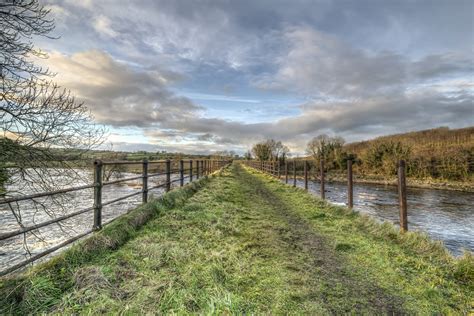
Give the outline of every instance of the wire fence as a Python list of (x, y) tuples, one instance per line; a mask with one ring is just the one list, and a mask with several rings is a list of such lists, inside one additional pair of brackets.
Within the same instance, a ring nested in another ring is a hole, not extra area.
[[(304, 184), (304, 189), (308, 191), (308, 184), (312, 179), (309, 178), (314, 175), (314, 179), (320, 182), (320, 195), (321, 199), (326, 199), (326, 190), (325, 186), (326, 182), (326, 174), (327, 170), (323, 158), (319, 162), (319, 166), (313, 161), (292, 159), (294, 160), (286, 160), (283, 164), (279, 161), (263, 161), (249, 160), (242, 162), (246, 165), (275, 177), (279, 179), (284, 178), (286, 184), (292, 184), (295, 188), (297, 185), (297, 179), (303, 178)], [(407, 196), (406, 173), (407, 166), (405, 160), (399, 160), (396, 168), (397, 180), (398, 194), (399, 212), (400, 228), (403, 232), (408, 230), (408, 215)], [(354, 184), (353, 161), (348, 159), (346, 176), (347, 184), (347, 207), (352, 209), (354, 205)]]
[[(150, 161), (144, 160), (139, 162), (123, 161), (107, 161), (95, 160), (94, 165), (93, 183), (79, 186), (66, 188), (53, 191), (36, 193), (27, 195), (9, 197), (0, 199), (0, 206), (5, 205), (13, 212), (14, 208), (19, 206), (18, 202), (27, 201), (38, 203), (38, 199), (67, 194), (73, 192), (80, 192), (93, 189), (93, 205), (85, 208), (57, 216), (51, 216), (51, 219), (36, 224), (24, 225), (22, 221), (18, 221), (19, 229), (0, 232), (0, 242), (20, 236), (26, 241), (27, 234), (35, 234), (40, 229), (56, 224), (62, 229), (61, 223), (69, 219), (81, 216), (88, 216), (89, 220), (93, 219), (93, 225), (84, 231), (47, 249), (33, 255), (28, 251), (30, 257), (25, 260), (8, 265), (0, 272), (0, 276), (4, 276), (54, 252), (95, 231), (100, 230), (104, 225), (113, 221), (116, 217), (106, 223), (103, 220), (103, 207), (141, 195), (140, 203), (147, 203), (151, 190), (160, 189), (164, 192), (168, 192), (174, 187), (181, 187), (195, 179), (205, 177), (229, 164), (230, 160), (216, 160), (206, 159), (204, 160), (166, 160)], [(103, 191), (106, 187), (132, 181), (139, 181), (141, 188), (135, 192), (103, 201)], [(128, 168), (137, 171), (137, 167), (141, 170), (141, 174), (130, 177), (110, 177), (114, 172), (116, 176)], [(155, 177), (159, 179), (157, 184), (150, 181)]]

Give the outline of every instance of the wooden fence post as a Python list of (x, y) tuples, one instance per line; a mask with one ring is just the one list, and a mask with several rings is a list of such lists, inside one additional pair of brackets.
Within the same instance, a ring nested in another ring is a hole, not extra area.
[(198, 159), (196, 162), (196, 179), (199, 179), (200, 175), (200, 162)]
[(181, 187), (184, 186), (184, 161), (182, 160), (180, 160), (179, 163), (180, 182), (180, 185)]
[(308, 190), (308, 163), (305, 159), (304, 161), (304, 184), (305, 190)]
[(143, 161), (142, 168), (142, 201), (143, 203), (147, 203), (148, 201), (148, 162), (145, 158)]
[(93, 230), (100, 230), (102, 227), (102, 213), (101, 215), (102, 207), (102, 161), (97, 159), (94, 163), (94, 218)]
[(352, 164), (352, 160), (347, 160), (347, 165), (348, 193), (348, 208), (352, 209), (353, 207), (353, 177)]
[(404, 160), (400, 160), (398, 167), (398, 191), (399, 195), (400, 217), (400, 228), (403, 232), (408, 230), (407, 209), (406, 185), (406, 174), (405, 176), (406, 168), (406, 164)]
[(288, 184), (288, 162), (289, 161), (285, 160), (285, 183)]
[(189, 172), (190, 182), (192, 182), (193, 178), (193, 162), (191, 159), (189, 162)]
[(293, 160), (293, 187), (296, 187), (296, 160)]
[(321, 188), (321, 199), (325, 199), (325, 181), (324, 164), (324, 158), (321, 158), (320, 163), (320, 170), (321, 184), (320, 182)]
[(277, 164), (278, 168), (277, 171), (278, 178), (280, 181), (281, 177), (281, 161), (279, 160), (277, 160), (278, 163)]
[(171, 189), (171, 162), (168, 158), (166, 161), (166, 192), (170, 191)]

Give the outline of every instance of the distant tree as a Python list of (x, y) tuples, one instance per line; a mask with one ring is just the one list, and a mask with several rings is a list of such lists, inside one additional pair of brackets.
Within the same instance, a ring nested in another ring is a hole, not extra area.
[(252, 152), (256, 159), (263, 161), (266, 160), (284, 160), (289, 152), (289, 148), (280, 141), (276, 141), (272, 139), (255, 144), (252, 148)]
[(250, 150), (248, 150), (244, 155), (244, 159), (247, 160), (251, 160), (252, 158), (252, 154)]
[(270, 146), (272, 150), (272, 160), (274, 160), (285, 161), (286, 157), (290, 151), (289, 148), (280, 141), (276, 142), (273, 140), (269, 140), (271, 141), (268, 141)]
[(235, 152), (231, 150), (232, 151), (228, 151), (227, 150), (223, 151), (219, 151), (211, 155), (211, 159), (223, 160), (228, 159), (233, 159), (235, 155)]
[(342, 149), (345, 142), (342, 137), (330, 137), (326, 134), (322, 134), (315, 137), (308, 142), (306, 149), (306, 153), (314, 157), (312, 158), (318, 159), (325, 158), (325, 159), (329, 158), (329, 155), (335, 151)]

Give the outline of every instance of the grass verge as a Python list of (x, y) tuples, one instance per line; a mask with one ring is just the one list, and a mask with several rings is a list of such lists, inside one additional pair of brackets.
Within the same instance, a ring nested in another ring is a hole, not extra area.
[(165, 196), (160, 203), (154, 202), (144, 206), (46, 264), (37, 267), (21, 277), (3, 280), (0, 289), (2, 313), (38, 313), (93, 314), (106, 313), (145, 314), (150, 313), (207, 314), (222, 313), (245, 314), (335, 314), (352, 313), (375, 314), (468, 314), (472, 304), (474, 276), (474, 259), (468, 252), (460, 259), (453, 259), (440, 243), (430, 241), (425, 235), (413, 232), (401, 234), (391, 225), (377, 223), (369, 218), (326, 203), (297, 188), (287, 186), (274, 179), (238, 165), (233, 165), (211, 180)]
[(75, 283), (74, 276), (80, 266), (99, 260), (108, 254), (116, 250), (138, 234), (139, 229), (147, 222), (165, 211), (184, 204), (186, 200), (190, 197), (208, 182), (210, 178), (202, 178), (183, 187), (169, 192), (147, 204), (141, 206), (115, 220), (100, 231), (85, 239), (75, 244), (69, 249), (56, 256), (44, 263), (37, 265), (23, 273), (8, 277), (0, 278), (0, 315), (9, 314), (17, 314), (21, 315), (42, 312), (49, 309), (53, 305), (59, 302), (63, 293), (73, 287)]

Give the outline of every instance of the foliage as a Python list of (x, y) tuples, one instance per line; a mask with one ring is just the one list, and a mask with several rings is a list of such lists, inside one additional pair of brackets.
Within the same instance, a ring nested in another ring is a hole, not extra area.
[(402, 159), (407, 160), (410, 158), (410, 147), (405, 146), (400, 142), (392, 142), (390, 141), (385, 143), (376, 143), (369, 147), (364, 156), (360, 157), (363, 163), (363, 168), (369, 172), (390, 176), (396, 175), (397, 169), (398, 161)]
[(355, 159), (352, 155), (343, 150), (343, 146), (345, 142), (342, 137), (331, 137), (325, 134), (323, 134), (315, 137), (308, 142), (306, 149), (306, 153), (312, 156), (315, 161), (319, 165), (321, 159), (323, 158), (325, 162), (325, 168), (330, 169), (341, 169), (345, 168), (346, 161), (350, 159)]
[(266, 161), (270, 160), (275, 161), (277, 160), (281, 162), (285, 161), (286, 158), (289, 152), (289, 148), (280, 141), (276, 141), (272, 139), (255, 144), (252, 148), (252, 152), (255, 158), (261, 161)]
[(470, 182), (474, 181), (474, 126), (469, 128), (457, 129), (440, 128), (409, 133), (385, 136), (371, 140), (343, 145), (343, 140), (337, 137), (333, 138), (323, 135), (314, 138), (308, 144), (307, 151), (318, 163), (321, 156), (325, 157), (325, 167), (330, 170), (345, 170), (347, 159), (355, 162), (354, 171), (367, 175), (377, 175), (389, 178), (396, 174), (398, 160), (403, 159), (407, 161), (407, 176), (418, 179), (430, 179), (453, 180)]
[(336, 152), (340, 152), (344, 143), (344, 139), (340, 137), (330, 137), (326, 134), (322, 134), (315, 137), (309, 141), (307, 145), (306, 152), (310, 155), (312, 155), (314, 159), (319, 159), (323, 158), (327, 160), (332, 155)]

